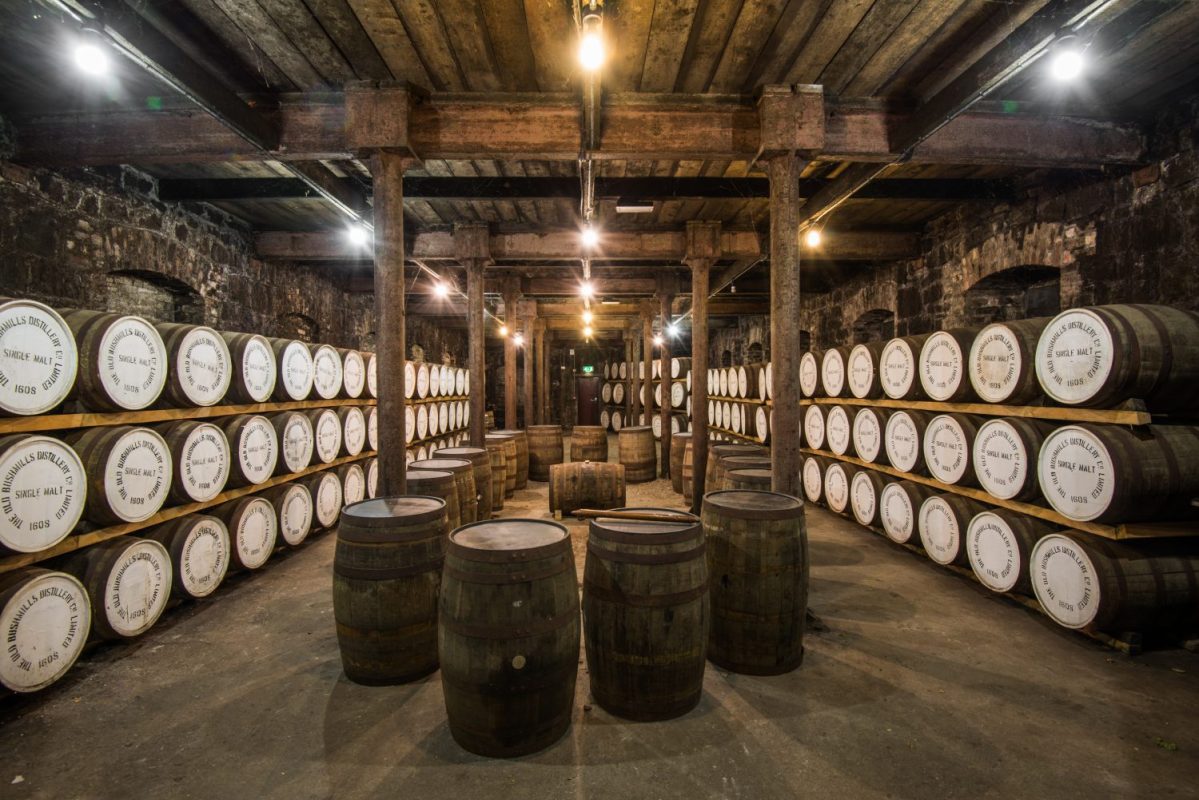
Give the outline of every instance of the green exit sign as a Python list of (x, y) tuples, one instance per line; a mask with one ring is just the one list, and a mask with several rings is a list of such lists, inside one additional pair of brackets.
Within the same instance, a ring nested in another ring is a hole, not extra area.
[(582, 368), (582, 372), (585, 374), (592, 374), (594, 371), (594, 366), (590, 365), (584, 365)]

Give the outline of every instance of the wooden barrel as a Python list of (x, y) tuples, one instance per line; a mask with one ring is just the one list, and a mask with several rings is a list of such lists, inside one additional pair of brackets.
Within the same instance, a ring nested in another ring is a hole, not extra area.
[(167, 404), (180, 407), (202, 407), (215, 405), (225, 397), (232, 382), (232, 358), (224, 338), (215, 330), (206, 326), (189, 325), (173, 323), (160, 323), (155, 326), (162, 337), (168, 354), (168, 377), (162, 397)]
[(772, 473), (769, 468), (761, 467), (752, 467), (729, 470), (726, 474), (725, 486), (731, 490), (741, 490), (770, 491), (772, 483)]
[(923, 458), (931, 476), (944, 483), (968, 486), (979, 486), (973, 463), (973, 447), (984, 418), (972, 414), (937, 414), (929, 423), (922, 438)]
[(494, 513), (504, 508), (504, 499), (506, 494), (507, 472), (507, 462), (504, 445), (500, 442), (486, 441), (485, 446), (487, 451), (491, 473), (490, 489), (491, 495), (491, 506)]
[(683, 378), (691, 369), (691, 359), (684, 357), (676, 357), (671, 359), (671, 377), (675, 379)]
[(803, 442), (807, 447), (814, 449), (824, 449), (825, 443), (825, 413), (823, 407), (819, 405), (813, 404), (805, 408), (802, 428)]
[(719, 397), (723, 397), (728, 396), (728, 368), (717, 368), (715, 375), (715, 380), (712, 394)]
[(314, 528), (330, 528), (337, 524), (344, 502), (342, 482), (334, 472), (326, 470), (301, 479), (300, 483), (308, 490), (312, 498), (314, 513)]
[(1013, 417), (989, 419), (979, 427), (972, 449), (973, 468), (979, 485), (989, 493), (999, 499), (1028, 501), (1040, 498), (1040, 488), (1037, 476), (1037, 456), (1044, 441), (1055, 429), (1049, 422), (1031, 419)]
[(1040, 489), (1053, 508), (1071, 520), (1110, 523), (1141, 520), (1199, 517), (1199, 510), (1191, 502), (1199, 493), (1199, 427), (1178, 425), (1156, 425), (1135, 429), (1107, 425), (1078, 424), (1060, 427), (1046, 438), (1038, 456)]
[(822, 503), (824, 499), (824, 474), (831, 461), (825, 457), (808, 455), (804, 457), (801, 467), (801, 476), (804, 496), (807, 501), (813, 503)]
[(474, 447), (449, 447), (436, 450), (432, 457), (436, 459), (451, 459), (468, 461), (472, 466), (475, 490), (475, 520), (488, 520), (492, 517), (493, 505), (492, 469), (488, 450)]
[(297, 482), (283, 484), (270, 488), (260, 495), (271, 503), (276, 515), (278, 530), (278, 541), (292, 547), (298, 546), (304, 542), (313, 529), (314, 511), (312, 495), (305, 486)]
[(844, 406), (836, 405), (827, 407), (825, 419), (825, 436), (828, 449), (838, 455), (855, 455), (850, 414), (850, 409)]
[(343, 369), (342, 358), (336, 349), (329, 345), (323, 344), (308, 345), (312, 355), (313, 373), (312, 398), (327, 400), (336, 398), (342, 392), (343, 384)]
[[(5, 634), (5, 657), (0, 659), (0, 685), (13, 692), (26, 693), (38, 691), (53, 684), (69, 671), (82, 651), (91, 627), (91, 601), (82, 583), (69, 573), (33, 567), (0, 574), (0, 628)], [(36, 605), (37, 613), (29, 613)]]
[(693, 438), (689, 437), (685, 441), (681, 468), (682, 480), (682, 492), (685, 505), (690, 508), (693, 504), (694, 492), (694, 461)]
[(311, 352), (306, 344), (297, 340), (279, 339), (270, 339), (278, 371), (273, 394), (274, 399), (281, 402), (307, 400), (312, 391), (314, 379), (314, 366)]
[(819, 397), (825, 395), (821, 378), (821, 363), (824, 355), (822, 351), (815, 350), (802, 354), (800, 362), (800, 389), (803, 397)]
[(609, 409), (605, 407), (606, 408), (601, 409), (599, 422), (601, 427), (607, 430), (611, 430), (611, 417)]
[(416, 407), (415, 426), (415, 431), (416, 439), (422, 440), (429, 436), (429, 408), (427, 404), (422, 404)]
[(361, 463), (347, 463), (336, 468), (335, 472), (342, 485), (343, 497), (343, 505), (348, 506), (366, 499), (366, 475)]
[(155, 427), (167, 444), (173, 465), (169, 499), (176, 504), (208, 501), (223, 491), (231, 471), (231, 451), (229, 442), (223, 430), (211, 421), (185, 420), (160, 425)]
[(431, 398), (437, 397), (441, 395), (441, 370), (440, 365), (434, 364), (426, 364), (428, 377), (427, 388), (427, 396)]
[[(379, 469), (377, 457), (373, 457), (366, 460), (365, 467), (367, 490), (367, 498), (372, 499), (378, 496), (378, 485)], [(488, 502), (490, 502), (490, 497), (488, 491)]]
[(884, 393), (890, 399), (918, 400), (926, 397), (919, 375), (918, 362), (920, 353), (930, 334), (890, 339), (882, 350), (879, 361), (880, 382)]
[(1024, 595), (1032, 595), (1029, 558), (1036, 541), (1058, 529), (1048, 523), (1036, 518), (1005, 509), (989, 509), (979, 513), (970, 520), (966, 536), (966, 549), (970, 565), (977, 579), (987, 588), (1000, 593), (1011, 592)]
[(670, 443), (669, 456), (669, 469), (673, 491), (678, 494), (683, 494), (683, 460), (685, 451), (692, 438), (692, 434), (685, 432), (673, 433)]
[(478, 521), (478, 502), (474, 476), (474, 464), (468, 459), (430, 458), (411, 462), (411, 469), (439, 472), (447, 472), (453, 475), (455, 488), (457, 493), (457, 503), (460, 522), (453, 528)]
[(67, 437), (67, 441), (74, 449), (83, 465), (87, 479), (85, 514), (88, 520), (99, 525), (107, 525), (145, 520), (157, 513), (169, 496), (173, 467), (170, 450), (160, 434), (152, 429), (128, 426), (116, 426), (104, 428), (92, 428)]
[(222, 428), (229, 442), (232, 455), (232, 466), (227, 484), (230, 488), (263, 483), (273, 475), (278, 461), (279, 445), (273, 424), (265, 416), (245, 414), (222, 419)]
[(974, 339), (970, 349), (968, 364), (971, 384), (979, 398), (989, 403), (1026, 404), (1041, 397), (1042, 391), (1036, 377), (1035, 356), (1038, 339), (1050, 321), (1049, 316), (1035, 319), (993, 323), (981, 329)]
[[(671, 719), (687, 713), (699, 703), (702, 691), (709, 623), (708, 602), (708, 575), (703, 528), (698, 518), (687, 514), (688, 522), (659, 522), (595, 519), (589, 525), (582, 597), (584, 641), (592, 696), (601, 707), (617, 716), (642, 721)], [(655, 511), (662, 509), (629, 509)]]
[(314, 444), (314, 454), (318, 462), (328, 464), (335, 460), (341, 454), (343, 434), (342, 422), (339, 418), (337, 412), (331, 408), (318, 408), (306, 411), (313, 430)]
[(888, 409), (869, 407), (860, 407), (854, 416), (852, 427), (853, 451), (857, 457), (869, 463), (890, 464), (884, 445), (884, 433), (887, 420), (892, 412)]
[(170, 555), (172, 571), (172, 591), (176, 597), (202, 598), (211, 595), (223, 581), (228, 571), (231, 544), (228, 530), (221, 519), (207, 514), (189, 514), (158, 526), (146, 533), (146, 537), (162, 544)]
[(880, 341), (855, 345), (850, 351), (846, 359), (846, 381), (850, 396), (861, 399), (882, 397), (883, 393), (879, 366), (881, 354), (887, 343)]
[(455, 530), (463, 525), (458, 485), (454, 473), (443, 470), (409, 469), (406, 475), (407, 493), (438, 497), (445, 501), (447, 521), (450, 530)]
[(821, 361), (821, 382), (825, 395), (829, 397), (841, 397), (848, 395), (847, 386), (846, 363), (851, 347), (837, 347), (824, 352)]
[(879, 494), (879, 520), (888, 539), (899, 544), (914, 544), (920, 540), (919, 526), (920, 506), (929, 498), (937, 493), (935, 489), (912, 481), (890, 481)]
[(529, 476), (529, 441), (527, 433), (523, 430), (505, 429), (497, 432), (510, 435), (516, 447), (516, 458), (515, 489), (522, 489), (527, 487)]
[[(368, 395), (372, 398), (378, 398), (377, 366), (377, 359), (375, 353), (365, 353), (366, 365), (366, 390)], [(405, 397), (410, 397), (405, 387)], [(407, 374), (405, 369), (405, 376)]]
[(702, 522), (706, 539), (710, 586), (711, 620), (707, 657), (713, 663), (732, 672), (759, 675), (781, 674), (799, 667), (803, 657), (803, 640), (808, 591), (808, 549), (802, 502), (787, 495), (770, 492), (722, 491), (706, 494), (702, 508)]
[(756, 438), (759, 442), (764, 444), (770, 441), (772, 430), (772, 424), (773, 410), (763, 406), (758, 406), (755, 410), (754, 416), (753, 431)]
[(922, 546), (930, 559), (939, 564), (968, 566), (966, 535), (970, 520), (979, 513), (988, 510), (988, 506), (955, 494), (934, 494), (921, 504), (918, 514), (918, 529)]
[(629, 368), (629, 362), (620, 362), (618, 368), (619, 379), (623, 381), (630, 377)]
[(16, 434), (0, 438), (0, 508), (5, 512), (0, 519), (0, 552), (34, 553), (54, 546), (69, 536), (85, 512), (88, 490), (88, 479), (83, 461), (72, 447), (59, 439), (42, 435)]
[(547, 521), (513, 519), (474, 523), (450, 534), (446, 550), (439, 615), (438, 646), (447, 716), (452, 737), (467, 751), (490, 757), (512, 757), (535, 752), (551, 745), (565, 734), (570, 724), (579, 656), (580, 629), (577, 575), (569, 535), (563, 526)]
[(884, 446), (888, 461), (892, 467), (904, 472), (923, 475), (927, 473), (922, 441), (932, 415), (924, 412), (901, 410), (895, 412), (888, 417), (884, 431)]
[(1076, 406), (1111, 406), (1133, 397), (1144, 401), (1152, 412), (1193, 411), (1199, 404), (1199, 313), (1164, 306), (1148, 305), (1110, 305), (1067, 310), (1052, 319), (1039, 337), (1035, 359), (1037, 377), (1046, 394), (1059, 403)]
[(50, 412), (66, 400), (74, 387), (79, 365), (79, 354), (74, 334), (65, 319), (49, 307), (31, 300), (0, 298), (0, 412), (13, 415), (35, 415)]
[(626, 392), (624, 383), (615, 383), (612, 385), (611, 402), (617, 405), (623, 404), (625, 400), (625, 394)]
[(231, 366), (231, 378), (224, 402), (230, 404), (264, 403), (271, 399), (278, 376), (278, 369), (271, 343), (264, 337), (256, 334), (223, 332), (222, 336), (229, 351)]
[(360, 351), (349, 349), (338, 349), (338, 353), (342, 361), (342, 381), (341, 396), (350, 399), (356, 399), (362, 396), (366, 387), (366, 363)]
[(1133, 544), (1106, 540), (1080, 533), (1063, 531), (1042, 537), (1033, 548), (1030, 558), (1031, 578), (1036, 596), (1043, 610), (1058, 624), (1068, 628), (1118, 632), (1165, 630), (1191, 633), (1199, 619), (1199, 554), (1190, 541), (1166, 540)]
[(672, 408), (681, 409), (685, 406), (688, 396), (688, 390), (683, 382), (678, 381), (671, 384), (670, 393), (670, 403)]
[(64, 318), (74, 334), (78, 352), (78, 371), (74, 395), (86, 409), (97, 411), (144, 410), (157, 401), (166, 384), (168, 369), (168, 355), (162, 337), (152, 324), (139, 317), (88, 311), (70, 311)]
[(759, 395), (759, 371), (756, 364), (748, 366), (743, 366), (738, 368), (738, 383), (739, 397), (747, 399), (757, 399)]
[(437, 670), (437, 609), (447, 530), (445, 502), (439, 498), (413, 495), (369, 500), (347, 508), (338, 529), (333, 568), (333, 603), (338, 643), (345, 675), (353, 682), (369, 685), (389, 685), (410, 682)]
[(549, 468), (551, 464), (561, 464), (564, 460), (564, 447), (562, 429), (561, 425), (529, 425), (527, 431), (527, 438), (529, 450), (529, 479), (545, 482), (549, 480)]
[[(504, 497), (511, 497), (515, 492), (517, 477), (516, 478), (518, 460), (517, 455), (517, 445), (514, 436), (508, 432), (493, 432), (485, 435), (485, 442), (499, 444), (503, 449), (505, 461), (504, 478)], [(501, 503), (497, 508), (503, 508)]]
[(931, 400), (945, 402), (960, 402), (978, 399), (968, 377), (968, 357), (971, 346), (978, 331), (972, 328), (957, 328), (935, 332), (925, 340), (919, 356), (919, 377), (924, 392)]
[(366, 444), (367, 433), (365, 416), (360, 408), (356, 406), (344, 406), (337, 409), (336, 413), (341, 429), (341, 447), (338, 455), (351, 456), (357, 456), (362, 452)]
[(880, 500), (881, 494), (887, 483), (884, 475), (872, 469), (859, 469), (852, 477), (850, 485), (850, 506), (855, 520), (861, 525), (868, 527), (874, 527), (880, 524)]
[(275, 474), (280, 475), (298, 472), (310, 466), (314, 454), (315, 438), (311, 420), (307, 414), (297, 411), (285, 411), (274, 414), (270, 418), (279, 446), (279, 457), (276, 462)]
[(131, 536), (122, 536), (94, 544), (67, 557), (60, 564), (62, 571), (74, 575), (86, 589), (92, 609), (91, 630), (95, 637), (106, 640), (129, 639), (142, 635), (152, 627), (165, 609), (170, 595), (173, 574), (170, 555), (159, 541)]
[(612, 409), (610, 418), (611, 422), (612, 431), (619, 433), (624, 426), (624, 411), (620, 409)]
[(773, 399), (773, 389), (772, 364), (769, 362), (759, 367), (759, 399), (763, 402)]
[(230, 571), (246, 571), (258, 569), (266, 563), (276, 547), (279, 531), (278, 519), (275, 509), (265, 497), (258, 495), (251, 495), (229, 501), (215, 508), (212, 513), (223, 521), (227, 527), (231, 542)]
[(551, 512), (560, 511), (564, 514), (569, 514), (580, 508), (621, 508), (625, 503), (625, 469), (623, 464), (612, 464), (602, 461), (573, 461), (567, 464), (554, 464), (550, 466), (549, 504)]
[(732, 488), (730, 484), (730, 472), (735, 470), (756, 469), (764, 469), (769, 470), (771, 466), (771, 458), (767, 455), (733, 455), (719, 457), (715, 475), (715, 483), (712, 487), (713, 491), (728, 489)]
[(850, 493), (853, 478), (859, 468), (851, 464), (835, 460), (829, 460), (823, 476), (823, 488), (825, 504), (833, 512), (847, 516), (851, 515), (850, 502), (851, 498)]
[(418, 373), (415, 364), (406, 360), (404, 363), (404, 395), (406, 399), (414, 399), (416, 396), (418, 377)]
[(587, 461), (606, 462), (608, 458), (608, 443), (606, 430), (601, 426), (576, 426), (571, 430), (570, 441), (570, 462)]
[(758, 445), (746, 444), (722, 444), (708, 447), (708, 457), (705, 472), (705, 490), (710, 491), (717, 491), (723, 480), (723, 470), (721, 464), (722, 459), (735, 456), (760, 456), (766, 453), (766, 449)]
[(608, 404), (612, 402), (612, 396), (613, 384), (609, 382), (603, 382), (601, 389), (601, 399), (604, 404)]
[(619, 455), (619, 462), (625, 466), (625, 480), (630, 483), (640, 483), (655, 480), (657, 465), (656, 445), (650, 428), (645, 426), (623, 428), (618, 435)]

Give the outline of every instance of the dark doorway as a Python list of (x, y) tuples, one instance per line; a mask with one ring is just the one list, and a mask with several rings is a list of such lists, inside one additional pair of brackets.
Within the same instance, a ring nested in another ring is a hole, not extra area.
[(598, 376), (576, 376), (577, 415), (576, 424), (580, 425), (593, 426), (599, 425), (600, 411), (600, 391), (601, 381)]

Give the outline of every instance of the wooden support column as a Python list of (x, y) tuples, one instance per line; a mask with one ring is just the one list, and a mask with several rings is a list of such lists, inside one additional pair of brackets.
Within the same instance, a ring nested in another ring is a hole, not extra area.
[(519, 328), (517, 314), (517, 305), (519, 298), (519, 281), (510, 278), (505, 285), (504, 292), (505, 324), (509, 332), (504, 340), (504, 429), (516, 430), (518, 426), (517, 415), (517, 399), (518, 389), (517, 380), (515, 335)]
[(627, 426), (636, 426), (640, 424), (639, 419), (642, 412), (641, 393), (641, 379), (638, 364), (642, 360), (641, 349), (641, 343), (639, 327), (635, 323), (631, 323), (628, 330), (628, 336), (631, 341), (632, 355), (630, 366), (630, 398), (629, 419), (625, 421)]
[(652, 326), (654, 311), (654, 304), (648, 301), (642, 304), (640, 313), (642, 348), (644, 366), (643, 389), (645, 397), (643, 404), (643, 412), (645, 416), (645, 425), (652, 427), (653, 404), (653, 382), (652, 378), (653, 366), (653, 335)]
[(521, 302), (521, 313), (522, 331), (524, 339), (524, 354), (522, 362), (523, 396), (523, 415), (524, 425), (526, 429), (535, 422), (535, 407), (534, 392), (536, 349), (534, 325), (537, 319), (537, 308), (536, 301), (530, 300), (525, 300)]
[(541, 424), (553, 424), (550, 399), (552, 390), (552, 360), (554, 332), (549, 330), (544, 320), (540, 320), (539, 325), (540, 342), (539, 347), (541, 370), (540, 376), (541, 396), (539, 407)]
[(672, 432), (671, 427), (672, 409), (671, 401), (673, 380), (671, 376), (671, 343), (668, 329), (671, 322), (671, 306), (673, 299), (673, 289), (666, 280), (660, 278), (657, 296), (660, 319), (660, 331), (663, 343), (660, 349), (661, 397), (660, 422), (662, 430), (660, 476), (664, 478), (670, 477), (670, 456)]
[(374, 276), (378, 389), (377, 405), (379, 421), (378, 494), (384, 497), (406, 494), (406, 459), (404, 369), (406, 351), (405, 328), (405, 260), (403, 210), (403, 173), (410, 160), (404, 156), (390, 151), (376, 151), (370, 161), (374, 185)]
[(486, 369), (485, 355), (484, 266), (490, 262), (488, 229), (486, 225), (456, 225), (454, 231), (454, 242), (458, 260), (467, 270), (468, 369), (470, 374), (470, 416), (469, 438), (471, 447), (485, 447)]
[(770, 304), (771, 308), (770, 349), (774, 388), (774, 398), (771, 455), (772, 465), (772, 487), (774, 491), (801, 497), (801, 469), (802, 459), (800, 437), (801, 414), (799, 378), (799, 369), (801, 354), (799, 317), (800, 313), (799, 178), (805, 162), (793, 154), (780, 154), (769, 159), (770, 201)]
[(693, 477), (694, 487), (692, 511), (699, 514), (705, 490), (704, 479), (708, 456), (708, 421), (707, 414), (708, 396), (707, 377), (709, 348), (707, 310), (711, 266), (721, 257), (721, 226), (719, 222), (689, 221), (687, 225), (687, 255), (684, 262), (692, 269), (692, 421)]
[(545, 346), (546, 342), (546, 320), (538, 318), (534, 321), (535, 359), (534, 365), (536, 374), (534, 397), (535, 404), (534, 417), (536, 424), (542, 425), (547, 424), (546, 413), (546, 399), (548, 392), (546, 363), (547, 359)]

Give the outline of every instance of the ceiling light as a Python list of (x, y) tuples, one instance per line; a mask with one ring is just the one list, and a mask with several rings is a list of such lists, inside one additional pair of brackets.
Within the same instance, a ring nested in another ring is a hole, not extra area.
[(109, 59), (101, 36), (94, 31), (85, 31), (75, 47), (73, 56), (76, 67), (85, 73), (95, 76), (99, 76), (107, 74), (109, 70)]
[(366, 227), (360, 224), (356, 224), (347, 228), (346, 232), (346, 236), (350, 244), (357, 248), (365, 248), (371, 243), (371, 233)]
[(589, 281), (585, 281), (580, 284), (579, 291), (580, 295), (584, 298), (592, 298), (595, 289)]
[(599, 235), (598, 231), (589, 225), (581, 232), (581, 240), (584, 247), (593, 248), (599, 244)]
[(616, 209), (617, 213), (632, 214), (646, 214), (653, 213), (655, 206), (652, 201), (622, 200), (617, 200)]
[(582, 320), (585, 324), (590, 325), (593, 320), (593, 314), (589, 310), (585, 310), (582, 314)]
[(653, 344), (656, 346), (660, 346), (664, 344), (664, 339), (662, 335), (658, 334), (653, 337)]
[(1051, 75), (1057, 80), (1063, 82), (1069, 82), (1078, 78), (1084, 70), (1085, 62), (1082, 52), (1073, 47), (1067, 46), (1057, 50), (1052, 57), (1050, 65)]
[(499, 329), (499, 335), (502, 337), (506, 337), (509, 332), (507, 325), (501, 325)]
[(673, 337), (677, 336), (679, 332), (679, 329), (677, 325), (672, 323), (667, 326), (667, 334)]
[(822, 231), (818, 228), (809, 228), (805, 234), (804, 239), (806, 245), (811, 248), (815, 248), (820, 246), (822, 242)]
[(604, 300), (600, 302), (603, 305), (619, 305), (620, 301), (616, 300)]
[(513, 343), (517, 346), (522, 346), (524, 342), (524, 338), (522, 333), (518, 332), (513, 337)]
[(592, 9), (593, 13), (589, 13), (584, 16), (582, 22), (578, 55), (580, 63), (585, 71), (594, 72), (601, 68), (606, 58), (605, 49), (602, 34), (602, 17)]
[(444, 282), (438, 281), (434, 283), (434, 292), (437, 297), (442, 298), (448, 297), (449, 293), (449, 288)]
[(583, 334), (585, 338), (590, 338), (593, 334), (593, 328), (589, 325), (583, 328)]

